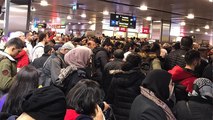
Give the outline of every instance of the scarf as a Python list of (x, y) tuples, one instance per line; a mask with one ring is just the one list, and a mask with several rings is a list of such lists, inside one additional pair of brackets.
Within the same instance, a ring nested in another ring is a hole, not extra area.
[(157, 98), (153, 92), (143, 87), (139, 87), (141, 88), (141, 94), (144, 95), (144, 96), (152, 101), (160, 107), (161, 107), (166, 114), (167, 120), (176, 120), (176, 119), (173, 114), (169, 107), (162, 101), (158, 98)]

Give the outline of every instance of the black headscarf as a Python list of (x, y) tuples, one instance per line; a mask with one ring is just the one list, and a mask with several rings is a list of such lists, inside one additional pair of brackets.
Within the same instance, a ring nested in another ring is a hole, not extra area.
[(172, 76), (171, 74), (164, 70), (154, 70), (150, 72), (146, 77), (142, 83), (142, 86), (152, 91), (153, 93), (154, 91), (155, 96), (159, 98), (161, 100), (165, 102), (169, 97), (169, 87), (168, 87)]

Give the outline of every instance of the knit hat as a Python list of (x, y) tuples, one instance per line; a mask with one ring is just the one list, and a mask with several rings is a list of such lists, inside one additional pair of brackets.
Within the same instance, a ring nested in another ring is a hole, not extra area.
[(22, 106), (23, 112), (27, 113), (29, 115), (33, 118), (37, 120), (63, 120), (66, 112), (66, 105), (65, 96), (63, 92), (59, 89), (53, 86), (47, 86), (49, 87), (44, 87), (36, 90), (27, 95), (24, 100)]
[(66, 42), (61, 48), (62, 49), (66, 49), (71, 50), (76, 47), (70, 42)]
[(193, 86), (192, 96), (202, 96), (200, 97), (204, 98), (208, 97), (213, 98), (213, 82), (210, 80), (206, 78), (198, 78), (194, 81)]

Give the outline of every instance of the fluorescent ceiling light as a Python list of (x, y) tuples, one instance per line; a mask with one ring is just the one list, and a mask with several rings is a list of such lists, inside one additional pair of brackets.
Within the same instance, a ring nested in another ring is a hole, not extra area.
[(194, 31), (190, 31), (190, 33), (194, 33)]
[(196, 29), (197, 32), (201, 32), (200, 31), (199, 27), (198, 29)]
[(49, 5), (47, 1), (45, 0), (41, 0), (40, 5), (43, 6), (48, 6)]
[(145, 11), (149, 8), (145, 5), (142, 5), (142, 7), (141, 5), (139, 9), (143, 11)]
[(32, 6), (31, 11), (35, 12), (37, 10), (33, 7)]
[(185, 26), (187, 24), (185, 22), (181, 22), (180, 24), (181, 26)]
[(194, 19), (194, 14), (190, 13), (191, 14), (188, 14), (187, 18), (190, 19)]
[(105, 15), (109, 15), (109, 12), (107, 11), (103, 11), (104, 16)]
[(55, 19), (58, 21), (62, 20), (58, 17)]
[(72, 23), (67, 23), (70, 25)]
[(86, 18), (86, 14), (82, 13), (84, 14), (81, 14), (82, 19), (83, 18)]
[(208, 35), (208, 32), (205, 32), (206, 35)]
[(203, 28), (208, 29), (210, 28), (209, 25), (207, 25)]
[(45, 23), (47, 21), (44, 20), (41, 22)]
[(152, 22), (158, 23), (162, 22), (160, 20), (158, 21), (154, 21)]
[(10, 7), (10, 11), (22, 13), (27, 12), (27, 10), (19, 8), (14, 7)]
[(152, 19), (152, 17), (147, 17), (146, 19), (147, 21), (151, 21)]
[(79, 21), (78, 24), (81, 24)]
[(68, 20), (72, 19), (70, 15), (68, 15), (67, 18)]

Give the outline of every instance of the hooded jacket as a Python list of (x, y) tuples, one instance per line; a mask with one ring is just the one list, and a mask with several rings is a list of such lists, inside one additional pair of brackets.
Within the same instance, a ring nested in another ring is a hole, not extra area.
[(197, 77), (191, 72), (188, 71), (184, 69), (179, 66), (175, 66), (174, 68), (173, 66), (173, 69), (168, 71), (171, 75), (172, 73), (172, 78), (173, 82), (178, 83), (186, 87), (186, 92), (192, 92), (192, 89), (193, 83)]

